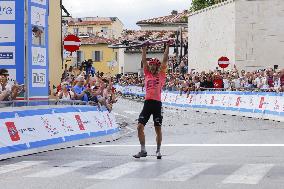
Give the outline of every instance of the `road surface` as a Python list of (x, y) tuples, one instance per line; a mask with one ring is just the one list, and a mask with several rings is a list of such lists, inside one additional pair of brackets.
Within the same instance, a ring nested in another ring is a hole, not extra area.
[(265, 189), (269, 188), (278, 189), (284, 189), (284, 144), (284, 124), (279, 122), (267, 121), (257, 119), (198, 112), (191, 110), (186, 111), (173, 108), (164, 108), (163, 141), (162, 151), (163, 155), (162, 161), (155, 158), (155, 136), (152, 120), (146, 127), (146, 146), (149, 156), (142, 159), (135, 159), (131, 156), (140, 150), (136, 132), (136, 123), (143, 104), (125, 99), (121, 99), (114, 107), (114, 112), (121, 127), (121, 133), (122, 137), (118, 140), (107, 143), (75, 147), (62, 150), (58, 150), (5, 160), (0, 162), (0, 188), (7, 189), (86, 189), (112, 189), (116, 188), (131, 189), (142, 189), (147, 188), (160, 189), (189, 189)]

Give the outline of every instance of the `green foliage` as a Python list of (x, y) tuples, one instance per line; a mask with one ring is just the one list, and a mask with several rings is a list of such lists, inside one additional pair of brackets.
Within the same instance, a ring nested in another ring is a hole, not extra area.
[(190, 8), (190, 12), (192, 12), (200, 10), (208, 7), (213, 5), (217, 3), (219, 1), (213, 0), (192, 0), (191, 6)]

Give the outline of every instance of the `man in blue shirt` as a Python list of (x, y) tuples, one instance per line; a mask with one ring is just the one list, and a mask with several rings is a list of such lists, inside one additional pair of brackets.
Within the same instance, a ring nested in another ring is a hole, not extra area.
[(88, 90), (85, 86), (84, 88), (85, 81), (84, 77), (80, 76), (77, 79), (77, 84), (73, 87), (76, 99), (76, 100), (80, 100), (83, 101), (88, 102), (88, 95), (86, 94), (88, 91)]

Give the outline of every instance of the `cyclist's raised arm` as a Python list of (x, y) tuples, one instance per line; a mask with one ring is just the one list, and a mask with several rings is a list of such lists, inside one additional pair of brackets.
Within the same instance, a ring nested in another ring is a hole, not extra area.
[(148, 67), (146, 55), (147, 51), (147, 47), (145, 46), (143, 47), (142, 48), (142, 59), (143, 69), (145, 69), (149, 70)]

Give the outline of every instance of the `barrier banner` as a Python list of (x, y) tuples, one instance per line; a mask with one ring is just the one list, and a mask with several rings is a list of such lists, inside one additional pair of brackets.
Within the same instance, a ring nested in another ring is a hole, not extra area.
[(9, 112), (0, 112), (0, 156), (7, 153), (11, 153), (19, 151), (42, 147), (50, 145), (56, 144), (89, 138), (106, 135), (118, 132), (118, 127), (115, 121), (114, 115), (105, 110), (102, 111), (93, 106), (76, 106), (72, 107), (59, 108), (45, 109), (37, 109)]
[[(284, 93), (264, 92), (254, 92), (220, 91), (206, 91), (190, 92), (190, 94), (180, 94), (180, 92), (174, 91), (163, 91), (161, 96), (163, 104), (184, 107), (200, 108), (204, 108), (216, 110), (224, 110), (242, 112), (258, 113), (264, 115), (272, 115), (282, 117), (279, 119), (283, 120), (284, 114)], [(126, 94), (124, 89), (131, 90), (134, 95), (141, 94), (145, 94), (145, 91), (138, 91), (137, 87), (131, 86), (122, 87), (118, 85), (117, 89), (119, 89), (122, 94)]]

